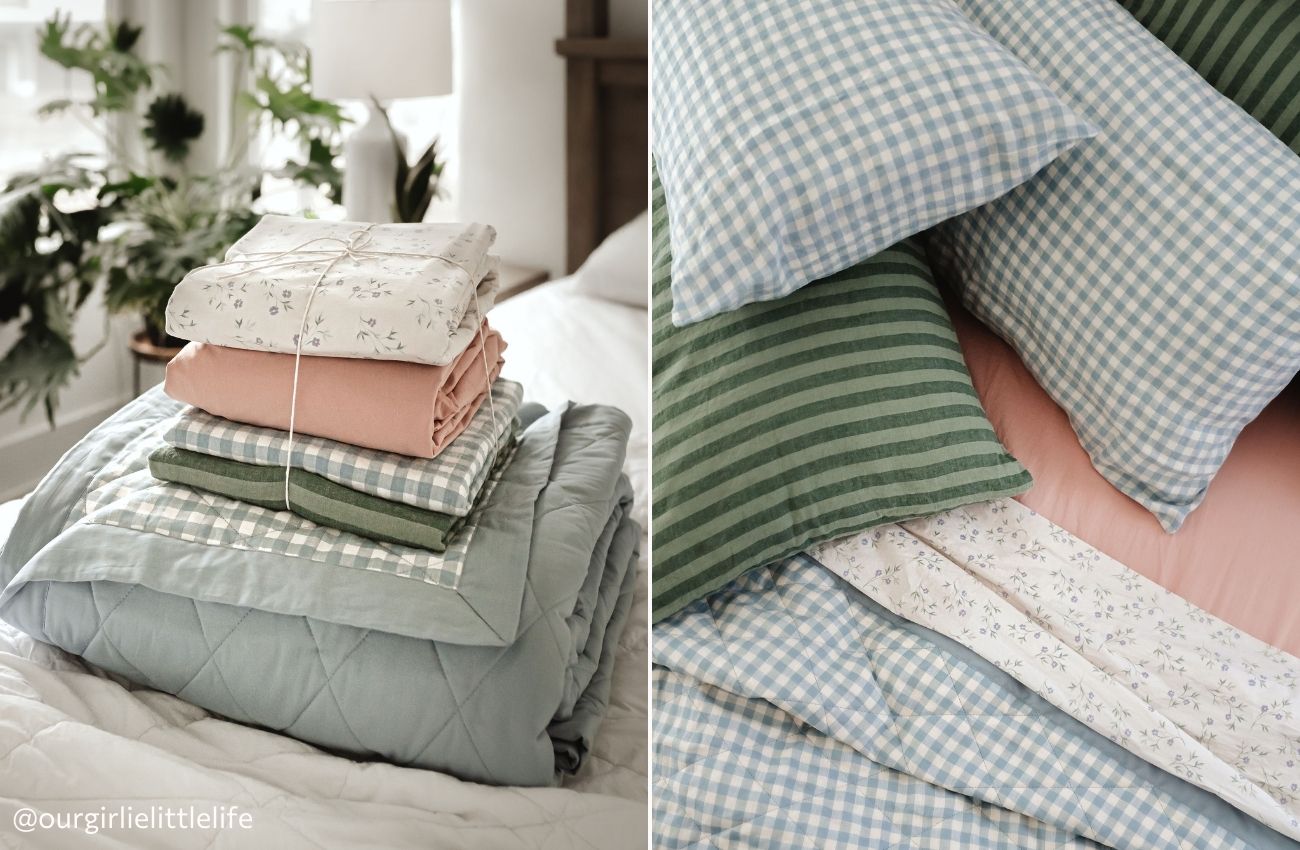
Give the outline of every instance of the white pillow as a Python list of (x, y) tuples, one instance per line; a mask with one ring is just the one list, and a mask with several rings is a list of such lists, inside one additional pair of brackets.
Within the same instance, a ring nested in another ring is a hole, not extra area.
[(648, 214), (644, 212), (609, 235), (589, 256), (575, 274), (574, 291), (602, 299), (648, 309), (649, 283), (648, 275), (649, 259), (649, 223)]

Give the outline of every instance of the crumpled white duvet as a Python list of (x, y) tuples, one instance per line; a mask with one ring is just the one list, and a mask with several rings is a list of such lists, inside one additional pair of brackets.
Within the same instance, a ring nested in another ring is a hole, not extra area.
[(1061, 709), (1157, 767), (1208, 790), (1277, 831), (1300, 840), (1300, 660), (1221, 621), (1096, 550), (1013, 499), (1001, 499), (851, 535), (809, 550), (812, 556), (892, 612), (951, 637), (993, 663)]

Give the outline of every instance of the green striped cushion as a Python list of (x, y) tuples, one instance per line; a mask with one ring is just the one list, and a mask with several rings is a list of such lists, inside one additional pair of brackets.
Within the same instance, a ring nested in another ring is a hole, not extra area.
[(784, 558), (819, 542), (872, 526), (937, 512), (967, 503), (1024, 492), (1031, 477), (998, 441), (974, 391), (953, 330), (921, 249), (908, 240), (853, 268), (813, 283), (781, 300), (755, 303), (680, 329), (672, 325), (667, 212), (656, 175), (653, 196), (653, 617), (660, 620), (751, 568)]
[(1295, 0), (1120, 0), (1121, 4), (1145, 26), (1227, 97), (1229, 97), (1300, 154), (1300, 3)]

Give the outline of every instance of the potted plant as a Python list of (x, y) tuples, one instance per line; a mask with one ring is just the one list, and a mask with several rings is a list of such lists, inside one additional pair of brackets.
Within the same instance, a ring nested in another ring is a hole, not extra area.
[[(93, 94), (87, 101), (60, 100), (44, 105), (42, 114), (78, 109), (106, 125), (115, 117), (134, 116), (140, 137), (137, 145), (125, 145), (113, 133), (105, 131), (106, 158), (73, 152), (53, 159), (34, 172), (17, 175), (0, 187), (0, 325), (17, 323), (18, 337), (0, 359), (0, 411), (19, 407), (25, 414), (39, 405), (53, 425), (58, 395), (99, 347), (79, 356), (73, 341), (73, 319), (100, 284), (110, 311), (137, 313), (143, 320), (142, 338), (161, 349), (180, 341), (165, 337), (164, 309), (173, 288), (190, 268), (220, 259), (228, 246), (257, 221), (256, 205), (265, 171), (246, 165), (246, 142), (230, 145), (226, 161), (214, 174), (193, 173), (186, 165), (190, 147), (205, 131), (207, 121), (178, 94), (158, 89), (159, 68), (140, 59), (135, 51), (142, 29), (125, 22), (72, 25), (70, 18), (54, 15), (38, 34), (41, 53), (64, 68), (90, 76)], [(310, 58), (304, 46), (261, 38), (249, 27), (225, 28), (218, 50), (235, 55), (243, 87), (229, 105), (232, 126), (244, 124), (246, 140), (263, 127), (291, 135), (299, 143), (301, 158), (272, 173), (317, 187), (335, 200), (340, 195), (339, 138), (344, 118), (338, 105), (310, 95)]]

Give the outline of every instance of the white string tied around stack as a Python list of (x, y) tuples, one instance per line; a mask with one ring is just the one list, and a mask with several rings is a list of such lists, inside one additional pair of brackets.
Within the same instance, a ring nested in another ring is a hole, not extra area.
[[(222, 279), (235, 278), (269, 269), (325, 262), (310, 288), (295, 341), (294, 364), (288, 432), (285, 461), (284, 496), (285, 510), (291, 510), (290, 484), (292, 467), (301, 357), (311, 307), (318, 289), (341, 260), (359, 261), (381, 257), (399, 257), (442, 261), (464, 272), (472, 283), (473, 302), (480, 338), (480, 351), (486, 376), (490, 378), (491, 372), (486, 355), (486, 334), (478, 294), (478, 285), (474, 284), (472, 272), (445, 255), (371, 249), (373, 224), (368, 224), (351, 232), (346, 239), (333, 236), (322, 236), (307, 240), (292, 248), (277, 252), (251, 252), (247, 257), (265, 255), (262, 261), (244, 258), (215, 263), (212, 267), (239, 265), (244, 267), (224, 275)], [(494, 428), (497, 420), (492, 383), (489, 379), (487, 398)], [(310, 248), (319, 243), (333, 243), (337, 248)]]

